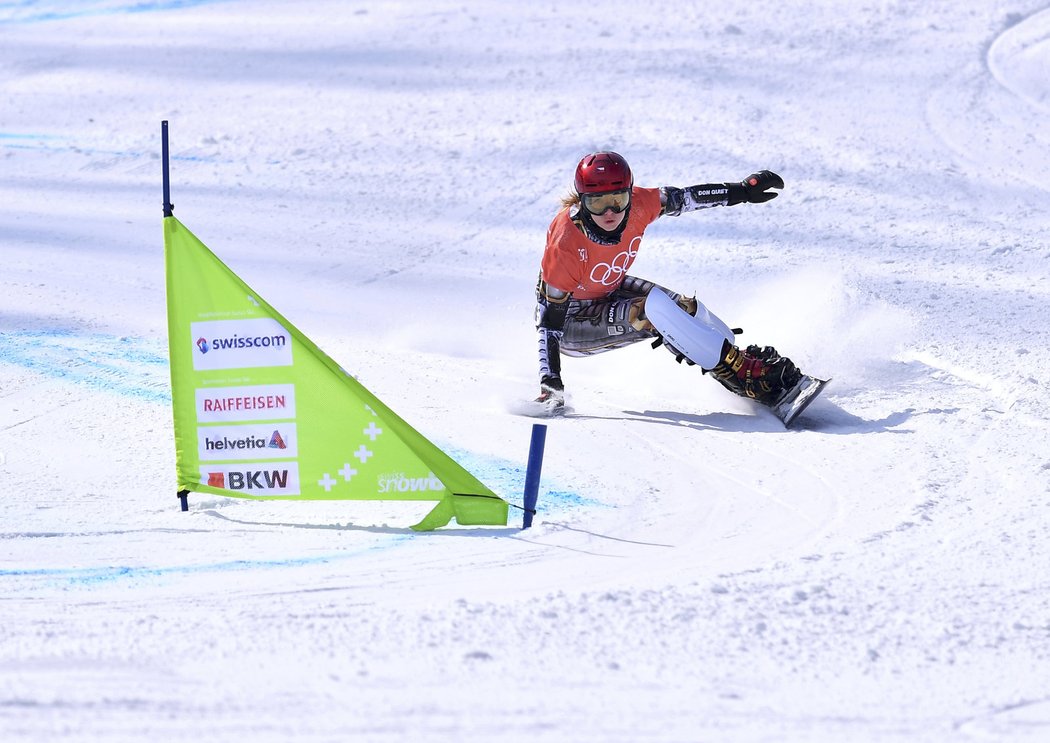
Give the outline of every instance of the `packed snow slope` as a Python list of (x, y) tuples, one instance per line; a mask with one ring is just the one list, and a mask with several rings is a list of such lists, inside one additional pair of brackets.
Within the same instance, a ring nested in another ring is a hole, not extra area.
[[(686, 3), (344, 2), (30, 0), (0, 3), (0, 735), (4, 741), (62, 740), (661, 741), (1040, 741), (1050, 739), (1050, 225), (1050, 13), (1044, 0)], [(162, 252), (159, 122), (171, 121), (174, 214), (244, 279), (387, 404), (509, 500), (520, 505), (531, 421), (512, 412), (537, 392), (532, 296), (546, 228), (582, 154), (607, 147), (626, 155), (641, 186), (737, 180), (762, 167), (781, 173), (788, 185), (775, 201), (664, 218), (651, 227), (632, 272), (700, 298), (752, 343), (775, 345), (808, 372), (835, 379), (794, 430), (648, 344), (563, 365), (574, 415), (550, 422), (537, 519), (533, 529), (454, 527), (423, 536), (408, 530), (429, 504), (256, 502), (193, 495), (184, 514), (175, 497)]]

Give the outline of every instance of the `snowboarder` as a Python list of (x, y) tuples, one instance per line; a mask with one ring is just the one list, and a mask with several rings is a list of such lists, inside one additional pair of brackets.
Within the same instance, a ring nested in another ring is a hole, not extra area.
[[(537, 290), (536, 324), (539, 333), (540, 395), (536, 401), (553, 414), (565, 406), (565, 392), (559, 356), (588, 356), (648, 339), (669, 349), (678, 360), (697, 364), (732, 392), (772, 407), (804, 377), (791, 360), (779, 355), (774, 348), (751, 345), (742, 351), (734, 345), (734, 333), (696, 301), (628, 273), (646, 228), (658, 218), (711, 207), (771, 201), (785, 185), (781, 176), (764, 169), (739, 182), (677, 187), (647, 188), (635, 186), (631, 169), (621, 154), (606, 151), (585, 155), (576, 167), (573, 191), (563, 199), (563, 206), (549, 227)], [(646, 299), (655, 291), (665, 293), (675, 304)], [(699, 342), (686, 344), (674, 342), (688, 336)]]

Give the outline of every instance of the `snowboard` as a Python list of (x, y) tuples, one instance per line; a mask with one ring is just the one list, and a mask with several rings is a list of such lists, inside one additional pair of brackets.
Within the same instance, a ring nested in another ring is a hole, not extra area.
[[(806, 375), (803, 375), (799, 382), (784, 394), (780, 400), (769, 408), (785, 427), (789, 427), (808, 406), (832, 379), (821, 379)], [(565, 404), (560, 405), (533, 400), (512, 404), (509, 411), (514, 414), (536, 418), (553, 418), (571, 416), (574, 410)]]
[(787, 428), (821, 392), (831, 379), (820, 379), (807, 375), (803, 375), (799, 382), (789, 390), (770, 408), (776, 416)]

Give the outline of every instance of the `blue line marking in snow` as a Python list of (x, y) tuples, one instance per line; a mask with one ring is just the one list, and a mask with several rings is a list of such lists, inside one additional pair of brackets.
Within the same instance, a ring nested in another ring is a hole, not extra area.
[[(138, 159), (152, 157), (152, 153), (139, 152), (131, 150), (117, 150), (89, 147), (77, 144), (65, 136), (35, 133), (0, 132), (0, 148), (36, 151), (55, 153), (74, 152), (79, 155), (94, 156), (102, 155)], [(213, 156), (171, 153), (169, 157), (174, 161), (194, 163), (231, 164), (233, 160)]]
[[(441, 447), (445, 452), (495, 492), (511, 503), (520, 503), (523, 498), (523, 489), (525, 480), (527, 452), (523, 452), (523, 458), (521, 463), (490, 457), (483, 457), (471, 452), (446, 445)], [(569, 490), (559, 488), (544, 490), (545, 484), (541, 476), (541, 487), (536, 509), (541, 513), (568, 509), (583, 508), (606, 507), (606, 503), (579, 494)]]
[(12, 364), (43, 375), (104, 391), (170, 405), (170, 379), (166, 347), (162, 343), (141, 338), (100, 335), (82, 336), (69, 330), (3, 332), (0, 336), (0, 364)]
[[(360, 556), (362, 551), (357, 551), (313, 557), (305, 557), (274, 560), (234, 560), (209, 564), (157, 567), (114, 566), (81, 568), (55, 568), (0, 570), (0, 578), (50, 578), (59, 583), (92, 587), (118, 580), (137, 580), (211, 573), (234, 572), (263, 569), (293, 568), (328, 563)], [(390, 542), (366, 548), (365, 552), (392, 547), (401, 542), (412, 538), (411, 535), (394, 536)]]
[(233, 571), (263, 568), (298, 566), (327, 562), (331, 558), (325, 557), (315, 558), (296, 558), (285, 560), (235, 560), (216, 564), (163, 567), (143, 567), (115, 566), (84, 568), (50, 568), (15, 570), (0, 570), (0, 577), (42, 577), (67, 578), (72, 582), (92, 583), (131, 577), (154, 577), (171, 574), (191, 574), (209, 572)]
[(221, 2), (227, 2), (231, 0), (155, 0), (151, 2), (131, 2), (117, 0), (21, 0), (17, 2), (0, 3), (0, 24), (31, 23), (57, 21), (89, 16), (141, 13), (184, 9)]
[(56, 135), (15, 133), (11, 132), (4, 132), (0, 131), (0, 140), (52, 140), (61, 138)]

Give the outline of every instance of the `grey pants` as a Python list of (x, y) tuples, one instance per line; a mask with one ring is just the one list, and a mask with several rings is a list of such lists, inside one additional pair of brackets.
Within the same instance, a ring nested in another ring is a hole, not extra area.
[(591, 355), (623, 347), (637, 342), (656, 338), (657, 334), (646, 320), (643, 309), (645, 297), (654, 289), (661, 289), (676, 300), (681, 296), (643, 279), (627, 276), (621, 286), (611, 296), (593, 300), (571, 300), (560, 343), (561, 354), (577, 357)]

